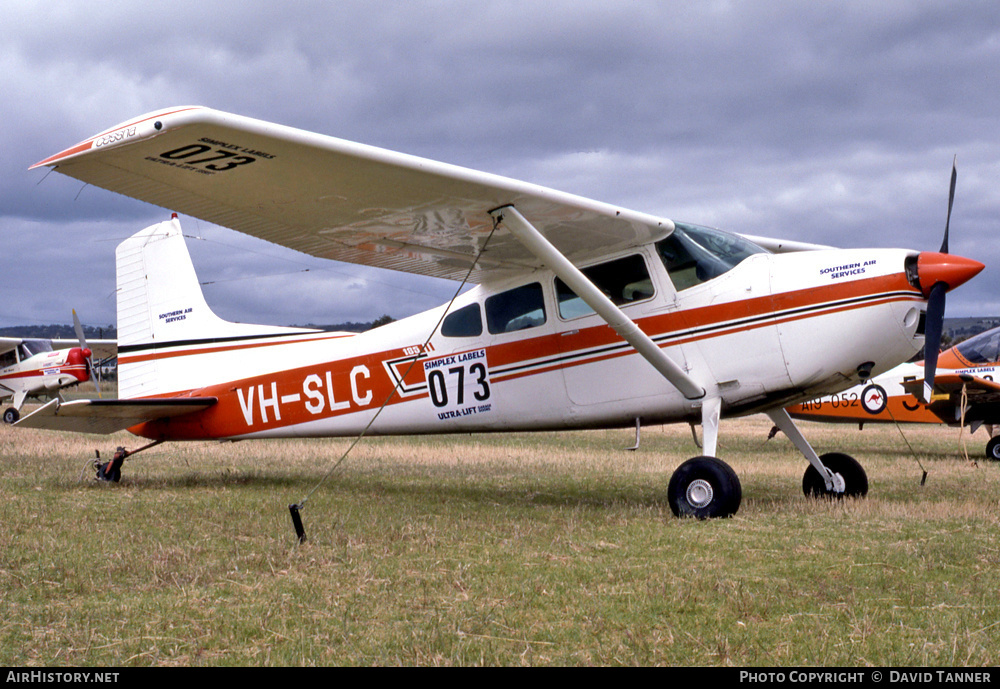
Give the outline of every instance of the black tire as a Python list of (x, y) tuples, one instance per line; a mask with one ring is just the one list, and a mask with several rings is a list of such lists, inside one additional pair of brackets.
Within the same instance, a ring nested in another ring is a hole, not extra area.
[(97, 479), (101, 481), (119, 483), (121, 476), (120, 466), (115, 466), (115, 462), (107, 462), (100, 465), (97, 472)]
[(4, 423), (12, 424), (16, 423), (19, 419), (19, 413), (17, 409), (13, 407), (10, 407), (3, 411), (3, 419)]
[(851, 456), (841, 453), (828, 453), (820, 456), (821, 462), (831, 471), (842, 476), (845, 483), (845, 493), (836, 493), (827, 489), (822, 475), (810, 464), (803, 477), (802, 485), (804, 494), (808, 497), (824, 497), (835, 498), (850, 497), (857, 498), (866, 496), (868, 491), (868, 479), (863, 467)]
[(668, 500), (672, 511), (675, 516), (701, 519), (730, 517), (738, 511), (742, 496), (741, 485), (737, 475), (729, 465), (714, 457), (701, 456), (693, 458), (683, 463), (672, 475), (668, 488)]
[(991, 460), (996, 461), (1000, 461), (1000, 436), (996, 436), (989, 440), (986, 446), (986, 457)]

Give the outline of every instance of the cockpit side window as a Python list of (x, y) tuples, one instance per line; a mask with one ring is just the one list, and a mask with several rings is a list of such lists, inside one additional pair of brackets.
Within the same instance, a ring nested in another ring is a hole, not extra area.
[(680, 223), (675, 223), (675, 229), (670, 235), (655, 245), (677, 291), (681, 291), (710, 280), (727, 272), (752, 254), (767, 253), (764, 249), (739, 236), (705, 227)]
[[(583, 274), (608, 297), (617, 307), (650, 298), (655, 294), (644, 259), (639, 255), (633, 255), (582, 269)], [(556, 278), (555, 282), (559, 314), (564, 320), (594, 313), (593, 310), (560, 279)]]
[(14, 365), (18, 363), (17, 355), (14, 349), (2, 353), (0, 353), (0, 368), (5, 368)]
[(441, 334), (446, 337), (475, 337), (481, 335), (483, 331), (481, 311), (478, 302), (461, 308), (446, 316), (441, 327)]
[(543, 292), (541, 284), (536, 282), (518, 287), (487, 298), (485, 302), (486, 316), (488, 329), (491, 334), (507, 333), (543, 325), (546, 320)]

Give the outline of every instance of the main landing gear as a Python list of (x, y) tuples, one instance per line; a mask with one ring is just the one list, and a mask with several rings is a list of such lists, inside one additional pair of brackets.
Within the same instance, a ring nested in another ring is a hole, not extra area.
[(843, 480), (843, 490), (838, 491), (828, 487), (824, 478), (814, 466), (810, 465), (805, 472), (802, 483), (803, 491), (806, 497), (863, 497), (867, 495), (868, 489), (868, 479), (863, 467), (851, 456), (841, 453), (828, 453), (818, 457), (823, 465), (831, 472)]
[(996, 461), (1000, 461), (1000, 435), (993, 437), (988, 441), (986, 448), (986, 458)]
[(18, 421), (20, 416), (18, 410), (14, 407), (9, 407), (3, 411), (3, 422), (7, 424), (13, 424)]
[(687, 460), (672, 475), (668, 488), (668, 501), (674, 515), (680, 517), (694, 517), (700, 519), (730, 517), (737, 512), (741, 502), (742, 494), (741, 484), (735, 472), (728, 464), (714, 457), (702, 456)]
[[(713, 456), (699, 456), (686, 461), (673, 473), (668, 488), (668, 501), (674, 516), (703, 519), (730, 517), (738, 511), (742, 497), (741, 485), (737, 475), (729, 465)], [(853, 457), (840, 453), (829, 453), (818, 456), (783, 409), (767, 412), (778, 428), (785, 433), (810, 462), (802, 479), (803, 492), (807, 497), (826, 498), (863, 497), (868, 493), (868, 478), (863, 468)], [(703, 417), (705, 433), (705, 452), (714, 454), (717, 443), (717, 415), (710, 413)], [(1000, 460), (1000, 440), (996, 452)]]

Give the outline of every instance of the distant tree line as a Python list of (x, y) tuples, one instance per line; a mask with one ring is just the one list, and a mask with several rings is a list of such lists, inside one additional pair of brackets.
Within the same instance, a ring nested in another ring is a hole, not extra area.
[[(76, 334), (73, 325), (25, 325), (0, 328), (0, 336), (12, 337), (46, 339), (76, 339)], [(117, 334), (116, 326), (110, 325), (103, 327), (88, 326), (84, 325), (83, 330), (86, 338), (101, 339), (117, 339)]]
[(325, 325), (309, 324), (298, 326), (292, 326), (327, 331), (362, 332), (394, 322), (396, 320), (387, 314), (369, 322), (347, 322)]
[[(0, 327), (0, 336), (45, 339), (76, 339), (76, 334), (73, 325), (26, 325), (6, 327)], [(396, 321), (390, 316), (386, 314), (370, 322), (349, 322), (327, 325), (308, 324), (300, 327), (329, 331), (363, 332)], [(83, 325), (83, 330), (86, 338), (101, 339), (117, 339), (117, 328), (112, 325), (101, 327)]]

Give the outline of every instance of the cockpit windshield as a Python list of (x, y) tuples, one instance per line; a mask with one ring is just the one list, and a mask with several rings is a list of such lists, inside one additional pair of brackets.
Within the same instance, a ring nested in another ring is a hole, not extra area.
[(724, 274), (751, 255), (766, 252), (766, 250), (737, 235), (705, 227), (675, 222), (675, 229), (670, 235), (655, 245), (677, 291), (681, 291), (702, 283)]
[(1000, 362), (1000, 328), (995, 328), (975, 336), (957, 345), (958, 352), (968, 361), (973, 364)]
[(22, 346), (22, 358), (26, 358), (40, 353), (53, 351), (52, 345), (50, 340), (36, 339), (23, 340)]

